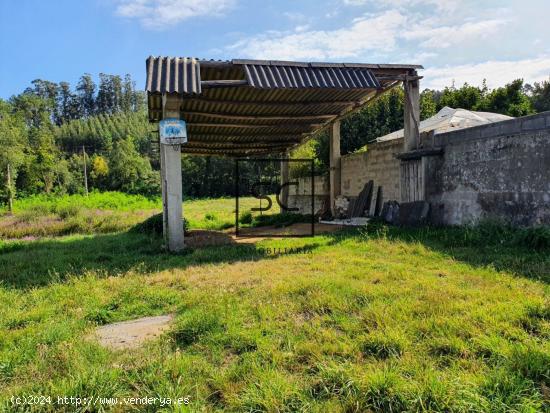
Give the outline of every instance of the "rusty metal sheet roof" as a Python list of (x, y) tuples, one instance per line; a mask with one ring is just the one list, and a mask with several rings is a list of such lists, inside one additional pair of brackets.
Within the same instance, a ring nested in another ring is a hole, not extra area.
[(153, 93), (201, 94), (202, 90), (201, 86), (200, 65), (199, 61), (194, 58), (149, 57), (146, 61), (146, 69), (147, 73), (146, 82), (146, 91)]
[(399, 78), (415, 71), (419, 65), (389, 65), (342, 63), (317, 63), (245, 60), (220, 61), (185, 58), (150, 57), (147, 61), (147, 83), (149, 120), (155, 122), (162, 119), (162, 95), (167, 94), (170, 98), (179, 100), (180, 114), (188, 126), (188, 143), (182, 146), (182, 152), (197, 154), (233, 156), (263, 155), (276, 152), (282, 152), (297, 145), (335, 120), (361, 107), (377, 96), (400, 83)]

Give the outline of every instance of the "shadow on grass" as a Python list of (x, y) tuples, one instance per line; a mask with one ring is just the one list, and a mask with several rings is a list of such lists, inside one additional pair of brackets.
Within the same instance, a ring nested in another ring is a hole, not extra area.
[[(277, 258), (276, 254), (265, 254), (265, 250), (251, 243), (233, 244), (191, 249), (179, 254), (170, 254), (162, 251), (160, 238), (137, 233), (128, 232), (114, 234), (39, 240), (30, 242), (16, 242), (0, 243), (0, 285), (8, 288), (27, 289), (64, 281), (69, 274), (81, 274), (88, 270), (102, 273), (106, 276), (116, 276), (133, 269), (144, 274), (174, 268), (182, 269), (190, 266)], [(462, 228), (423, 228), (409, 229), (381, 226), (377, 228), (361, 229), (347, 229), (323, 235), (326, 241), (303, 241), (299, 245), (312, 251), (322, 245), (333, 246), (351, 238), (360, 240), (380, 238), (411, 243), (418, 242), (430, 249), (476, 267), (489, 266), (528, 278), (550, 283), (550, 251), (546, 248), (540, 250), (502, 245), (497, 242), (485, 244), (479, 240), (468, 239)]]
[[(65, 238), (39, 240), (28, 242), (24, 241), (18, 242), (0, 243), (0, 285), (8, 288), (27, 289), (64, 281), (69, 274), (82, 274), (87, 271), (101, 272), (105, 277), (121, 275), (131, 269), (144, 274), (174, 268), (184, 268), (195, 265), (213, 264), (276, 258), (278, 255), (266, 254), (265, 250), (251, 243), (219, 245), (190, 249), (178, 254), (167, 253), (161, 248), (162, 240), (157, 237), (129, 232), (112, 234), (89, 236), (73, 236)], [(312, 250), (320, 245), (314, 242), (301, 247)]]
[(499, 271), (505, 271), (514, 275), (544, 282), (550, 284), (550, 262), (549, 229), (544, 227), (532, 229), (518, 229), (488, 222), (475, 227), (434, 227), (404, 228), (390, 226), (376, 222), (365, 229), (359, 230), (362, 238), (395, 240), (410, 243), (420, 243), (429, 249), (470, 265), (474, 267), (484, 267), (489, 266)]

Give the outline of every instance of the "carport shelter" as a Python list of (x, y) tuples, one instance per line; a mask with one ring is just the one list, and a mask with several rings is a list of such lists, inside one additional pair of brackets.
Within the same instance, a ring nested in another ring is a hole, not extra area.
[[(419, 141), (419, 77), (416, 70), (423, 67), (416, 65), (329, 63), (316, 63), (258, 60), (241, 60), (219, 61), (190, 58), (150, 57), (146, 60), (147, 78), (146, 84), (149, 120), (153, 122), (171, 118), (184, 119), (187, 125), (188, 143), (181, 145), (160, 144), (164, 226), (164, 234), (169, 250), (178, 251), (184, 247), (184, 236), (181, 223), (182, 211), (181, 152), (199, 155), (214, 155), (242, 157), (280, 153), (285, 157), (289, 150), (299, 145), (315, 134), (327, 128), (331, 131), (330, 148), (330, 166), (331, 208), (340, 190), (340, 120), (371, 102), (385, 92), (402, 83), (406, 92), (405, 109), (405, 151), (416, 149)], [(284, 169), (282, 175), (289, 174)]]

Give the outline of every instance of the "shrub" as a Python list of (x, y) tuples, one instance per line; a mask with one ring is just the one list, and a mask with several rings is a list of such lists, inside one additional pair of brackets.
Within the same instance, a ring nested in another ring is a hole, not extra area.
[(252, 225), (255, 226), (268, 226), (283, 227), (291, 225), (295, 223), (307, 223), (311, 222), (311, 215), (298, 214), (288, 213), (279, 213), (281, 214), (265, 215), (260, 215), (253, 218)]
[(79, 215), (82, 211), (82, 207), (78, 204), (65, 204), (57, 207), (56, 210), (57, 213), (61, 219), (65, 219)]
[(246, 213), (241, 214), (240, 218), (239, 219), (239, 223), (247, 225), (252, 224), (253, 220), (253, 217), (251, 212), (249, 211), (244, 212)]
[[(133, 226), (129, 231), (133, 233), (138, 233), (147, 234), (155, 236), (162, 236), (163, 232), (163, 216), (161, 212), (160, 214), (156, 214), (148, 218), (142, 222)], [(182, 219), (182, 223), (184, 230), (184, 232), (187, 236), (189, 233), (189, 225), (186, 219)]]

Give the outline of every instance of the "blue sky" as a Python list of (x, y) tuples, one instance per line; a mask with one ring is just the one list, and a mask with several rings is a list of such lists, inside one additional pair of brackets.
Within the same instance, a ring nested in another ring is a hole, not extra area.
[(0, 0), (0, 98), (6, 98), (21, 91), (36, 77), (58, 82), (65, 80), (74, 85), (82, 73), (91, 73), (96, 79), (100, 72), (118, 74), (130, 73), (141, 89), (145, 83), (145, 58), (150, 55), (188, 56), (219, 59), (244, 58), (381, 63), (419, 63), (425, 65), (423, 87), (442, 87), (452, 82), (478, 84), (485, 78), (493, 88), (520, 76), (529, 82), (550, 78), (550, 73), (550, 2), (543, 0), (458, 1), (454, 0), (133, 0), (17, 0)]

